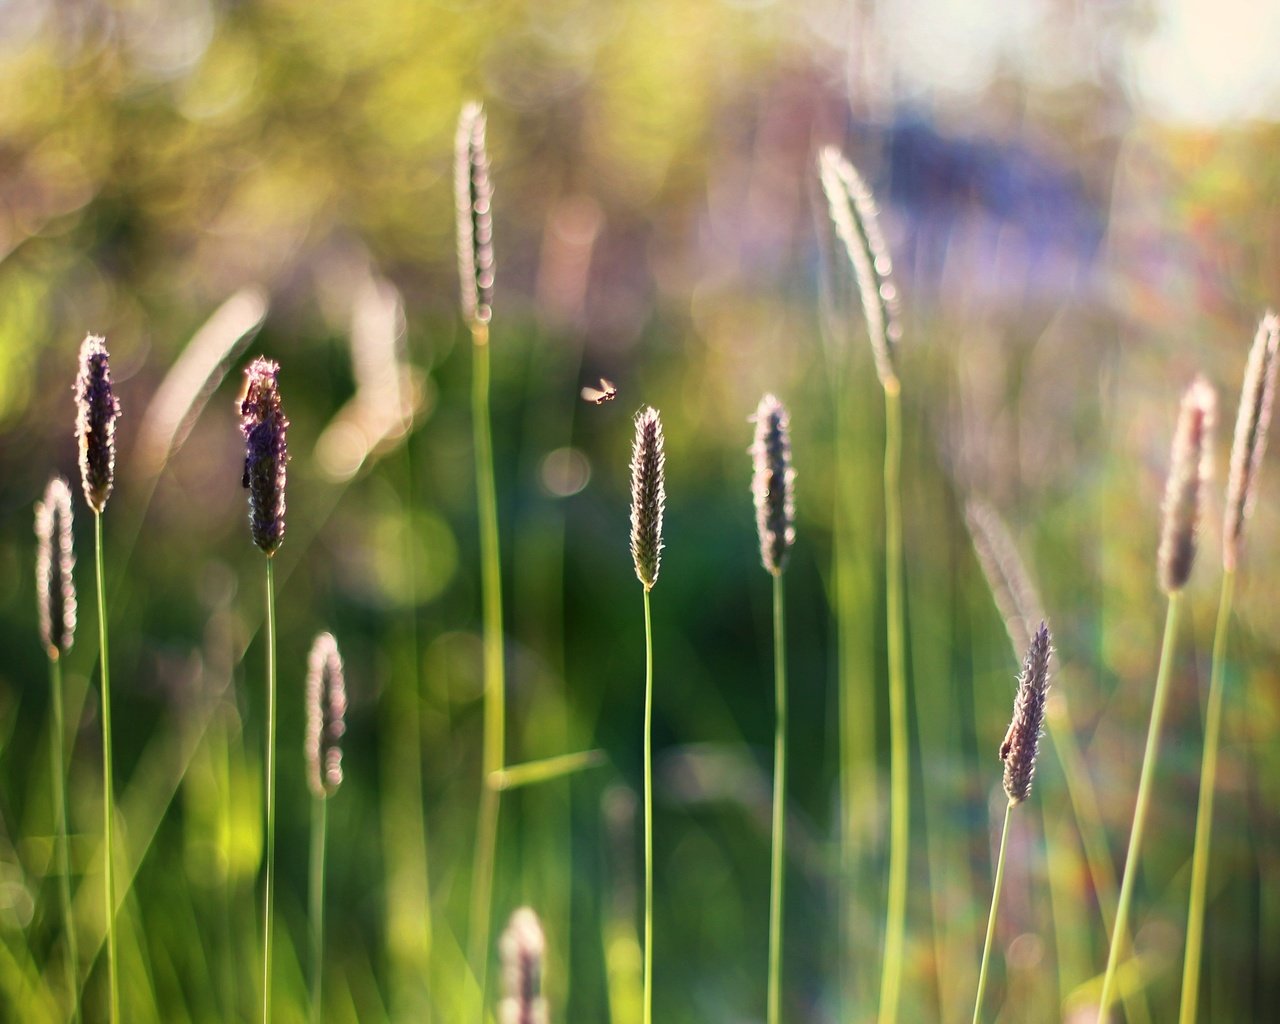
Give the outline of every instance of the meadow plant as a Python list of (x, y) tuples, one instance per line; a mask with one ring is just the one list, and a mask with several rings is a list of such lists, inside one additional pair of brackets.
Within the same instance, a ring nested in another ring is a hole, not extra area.
[(246, 448), (242, 485), (248, 490), (250, 531), (253, 542), (266, 555), (266, 664), (267, 724), (265, 760), (266, 856), (263, 920), (263, 1024), (271, 1022), (273, 929), (274, 923), (276, 677), (276, 634), (274, 558), (285, 536), (285, 491), (288, 456), (286, 435), (289, 423), (282, 410), (278, 382), (279, 364), (260, 356), (246, 368), (246, 384), (238, 409)]
[(635, 433), (631, 463), (630, 549), (636, 574), (643, 586), (646, 656), (643, 749), (645, 883), (644, 914), (643, 1024), (650, 1024), (652, 1017), (653, 959), (653, 847), (652, 758), (653, 658), (650, 593), (658, 578), (663, 546), (663, 519), (665, 508), (665, 460), (663, 431), (659, 412), (647, 406), (635, 417)]
[(1197, 1013), (1205, 908), (1224, 691), (1227, 638), (1237, 568), (1240, 557), (1245, 523), (1252, 511), (1274, 402), (1280, 341), (1280, 320), (1269, 311), (1260, 323), (1251, 348), (1242, 389), (1230, 459), (1223, 530), (1223, 575), (1214, 638), (1194, 843), (1179, 1017), (1180, 1024), (1193, 1024)]
[(317, 1024), (321, 1018), (324, 936), (324, 902), (328, 799), (336, 793), (343, 780), (341, 741), (346, 731), (345, 718), (347, 704), (343, 663), (334, 637), (325, 631), (315, 638), (308, 656), (305, 690), (306, 723), (304, 745), (308, 784), (312, 794), (311, 857), (309, 901), (312, 936), (311, 988), (311, 1021)]
[[(878, 207), (866, 181), (835, 147), (824, 147), (819, 156), (820, 177), (833, 223), (856, 276), (878, 376), (885, 396), (885, 441), (884, 464), (886, 609), (889, 683), (890, 743), (890, 859), (879, 1016), (880, 1024), (891, 1024), (897, 1019), (901, 988), (906, 908), (910, 810), (909, 745), (906, 692), (901, 494), (901, 404), (896, 348), (901, 336), (899, 296), (892, 275), (892, 262), (879, 221)], [(842, 741), (842, 779), (851, 775), (847, 765), (854, 755)], [(842, 812), (846, 817), (852, 814), (852, 793), (846, 788), (842, 795)], [(853, 699), (849, 692), (841, 692), (842, 705)]]
[(109, 659), (103, 542), (102, 517), (113, 488), (115, 468), (115, 423), (121, 414), (120, 404), (115, 395), (104, 337), (89, 334), (80, 349), (80, 368), (74, 391), (77, 408), (76, 433), (79, 440), (79, 462), (84, 498), (94, 514), (95, 555), (100, 657), (103, 745), (104, 832), (104, 884), (108, 971), (109, 1015), (113, 1024), (120, 1019), (119, 998), (114, 857), (114, 797)]
[(755, 506), (762, 565), (773, 578), (774, 675), (775, 679), (775, 729), (767, 1009), (767, 1024), (778, 1024), (781, 1017), (781, 966), (785, 838), (786, 741), (787, 721), (784, 597), (783, 574), (795, 534), (794, 470), (792, 466), (788, 411), (774, 395), (764, 395), (753, 418), (756, 426), (751, 452), (753, 463), (752, 492)]
[(480, 544), (483, 627), (484, 675), (483, 742), (480, 798), (472, 878), (472, 897), (469, 935), (471, 964), (479, 979), (482, 1007), (485, 1003), (493, 878), (500, 809), (500, 791), (488, 782), (505, 764), (505, 676), (499, 535), (490, 416), (490, 359), (489, 336), (494, 278), (494, 263), (489, 166), (485, 141), (486, 119), (479, 103), (467, 103), (460, 114), (455, 141), (456, 228), (461, 310), (473, 339), (472, 418)]
[(1158, 579), (1169, 600), (1148, 730), (1130, 836), (1098, 1010), (1098, 1024), (1105, 1024), (1112, 1001), (1119, 958), (1129, 934), (1129, 915), (1159, 749), (1161, 727), (1166, 702), (1181, 596), (1193, 567), (1203, 491), (1212, 469), (1211, 439), (1216, 407), (1215, 391), (1203, 378), (1197, 378), (1188, 388), (1183, 398), (1171, 456), (1171, 467), (1166, 490), (1158, 558)]
[(498, 1011), (498, 1024), (549, 1024), (547, 1004), (542, 992), (546, 945), (541, 924), (536, 913), (528, 907), (522, 907), (513, 913), (500, 941), (499, 948), (502, 971), (503, 994)]
[(1053, 651), (1050, 632), (1042, 621), (1026, 653), (1019, 679), (1011, 723), (999, 750), (999, 756), (1004, 765), (1003, 784), (1007, 799), (997, 862), (995, 878), (980, 970), (973, 1018), (974, 1024), (980, 1021), (998, 907), (1003, 881), (1011, 809), (1027, 800), (1030, 795), (1044, 722), (1049, 682), (1048, 666)]
[(54, 808), (56, 865), (62, 906), (66, 962), (66, 977), (73, 1021), (79, 1022), (78, 949), (71, 896), (67, 825), (64, 703), (61, 657), (73, 645), (77, 610), (74, 576), (73, 518), (71, 492), (65, 480), (55, 476), (47, 486), (44, 496), (35, 509), (37, 603), (41, 638), (49, 660), (53, 720), (51, 730), (51, 776)]

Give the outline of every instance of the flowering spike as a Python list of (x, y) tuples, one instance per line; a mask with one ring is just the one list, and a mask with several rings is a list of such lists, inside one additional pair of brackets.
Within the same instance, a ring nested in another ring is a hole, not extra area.
[(490, 319), (495, 274), (491, 206), (492, 192), (485, 138), (486, 118), (480, 103), (465, 104), (460, 114), (455, 142), (455, 183), (457, 251), (463, 316), (469, 325), (487, 324)]
[(658, 577), (661, 562), (663, 517), (665, 506), (664, 469), (665, 463), (663, 432), (659, 412), (647, 406), (635, 418), (636, 432), (631, 463), (631, 551), (637, 576), (647, 590), (652, 589)]
[(498, 1024), (547, 1024), (548, 1013), (545, 999), (542, 994), (542, 979), (545, 957), (545, 938), (538, 918), (534, 910), (524, 907), (514, 912), (499, 944), (503, 978), (503, 997), (499, 1007)]
[(773, 394), (766, 394), (761, 400), (753, 419), (756, 425), (754, 442), (750, 450), (754, 465), (752, 484), (762, 562), (767, 571), (779, 576), (784, 569), (789, 551), (795, 540), (794, 470), (792, 466), (788, 411)]
[(1203, 377), (1198, 377), (1187, 390), (1183, 399), (1172, 451), (1171, 467), (1165, 495), (1162, 534), (1158, 557), (1161, 586), (1168, 593), (1179, 591), (1185, 586), (1193, 567), (1202, 491), (1212, 469), (1210, 441), (1216, 408), (1216, 393)]
[(316, 636), (309, 654), (306, 681), (306, 709), (305, 753), (308, 771), (308, 781), (314, 796), (322, 798), (333, 795), (343, 780), (341, 740), (345, 733), (345, 716), (347, 704), (342, 660), (334, 637), (326, 632)]
[(286, 438), (289, 422), (282, 412), (278, 383), (279, 364), (260, 356), (247, 367), (245, 388), (240, 402), (241, 428), (247, 446), (242, 484), (249, 492), (249, 519), (253, 541), (270, 558), (282, 544), (285, 528), (285, 487), (288, 456)]
[(35, 529), (38, 543), (36, 569), (41, 637), (50, 659), (57, 660), (61, 652), (71, 649), (76, 625), (77, 602), (73, 573), (75, 558), (73, 549), (71, 492), (65, 480), (57, 476), (49, 481), (42, 501), (36, 502)]
[(77, 404), (76, 434), (80, 443), (80, 466), (82, 485), (86, 501), (95, 513), (102, 513), (113, 488), (115, 461), (115, 420), (121, 415), (120, 403), (114, 395), (105, 338), (91, 334), (86, 336), (80, 351), (80, 369), (74, 390)]
[(1032, 639), (1024, 660), (1014, 704), (1013, 718), (1000, 749), (1000, 757), (1004, 764), (1004, 787), (1010, 804), (1015, 805), (1027, 799), (1031, 790), (1039, 744), (1044, 722), (1048, 683), (1048, 666), (1053, 651), (1050, 633), (1043, 621)]
[(1223, 561), (1225, 570), (1234, 571), (1238, 561), (1244, 524), (1251, 514), (1256, 497), (1256, 483), (1264, 456), (1276, 385), (1280, 337), (1280, 319), (1271, 311), (1261, 321), (1250, 352), (1240, 403), (1230, 461), (1223, 535)]

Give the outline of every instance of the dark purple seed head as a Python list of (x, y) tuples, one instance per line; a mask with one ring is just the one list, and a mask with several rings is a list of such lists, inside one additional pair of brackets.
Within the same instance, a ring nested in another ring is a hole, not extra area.
[(37, 540), (36, 574), (41, 638), (50, 658), (55, 660), (72, 646), (76, 624), (77, 601), (73, 575), (74, 561), (71, 492), (65, 480), (57, 476), (49, 482), (42, 501), (36, 503), (35, 528)]
[(345, 718), (347, 703), (342, 660), (334, 637), (326, 632), (316, 636), (309, 655), (306, 682), (306, 708), (305, 753), (310, 788), (315, 796), (323, 798), (334, 794), (343, 780), (341, 740), (345, 733)]
[(1039, 743), (1043, 728), (1048, 688), (1048, 670), (1052, 649), (1051, 635), (1043, 621), (1032, 639), (1024, 660), (1015, 700), (1012, 720), (1000, 749), (1000, 757), (1004, 764), (1004, 787), (1010, 804), (1022, 803), (1030, 795)]
[(115, 422), (121, 413), (119, 401), (114, 395), (105, 338), (89, 334), (85, 339), (80, 350), (80, 368), (74, 390), (77, 408), (76, 435), (79, 440), (80, 454), (79, 460), (83, 490), (87, 503), (95, 513), (102, 513), (113, 488), (115, 461)]
[(637, 414), (635, 422), (636, 429), (631, 464), (631, 548), (636, 574), (647, 590), (652, 588), (658, 577), (661, 559), (663, 518), (665, 507), (664, 471), (665, 467), (664, 441), (661, 420), (657, 410), (648, 407)]
[(241, 427), (246, 442), (246, 453), (242, 484), (249, 492), (249, 518), (253, 542), (270, 557), (279, 549), (285, 530), (285, 488), (288, 457), (286, 437), (289, 422), (282, 412), (278, 383), (279, 364), (260, 356), (246, 368), (246, 384), (240, 403)]
[(794, 470), (792, 464), (788, 412), (773, 394), (765, 394), (753, 418), (756, 425), (754, 441), (750, 450), (754, 467), (752, 483), (762, 563), (771, 574), (778, 575), (784, 570), (788, 554), (795, 538)]

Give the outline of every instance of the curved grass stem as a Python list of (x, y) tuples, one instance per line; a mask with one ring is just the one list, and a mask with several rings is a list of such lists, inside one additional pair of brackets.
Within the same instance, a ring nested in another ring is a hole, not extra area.
[(275, 808), (276, 779), (275, 772), (276, 720), (276, 629), (274, 579), (274, 558), (268, 557), (266, 561), (266, 613), (267, 711), (266, 762), (266, 838), (267, 852), (264, 894), (263, 951), (263, 1023), (270, 1024), (272, 999), (272, 955), (274, 922)]
[(1224, 571), (1213, 647), (1209, 694), (1206, 712), (1205, 732), (1194, 845), (1179, 1019), (1180, 1024), (1194, 1024), (1197, 1011), (1207, 882), (1216, 782), (1217, 760), (1220, 740), (1227, 638), (1236, 573), (1229, 569)]
[(65, 776), (66, 772), (64, 710), (61, 662), (58, 657), (51, 657), (50, 663), (52, 717), (51, 760), (55, 826), (55, 853), (61, 900), (63, 905), (67, 984), (71, 1005), (71, 1020), (76, 1024), (80, 1021), (78, 970), (79, 959), (70, 885), (70, 874)]
[(973, 1015), (973, 1024), (979, 1024), (988, 973), (990, 954), (993, 943), (998, 906), (1002, 889), (1010, 818), (1013, 804), (1009, 802), (1006, 806), (996, 869), (992, 899), (986, 933)]
[(476, 842), (472, 878), (472, 900), (469, 926), (470, 960), (478, 979), (481, 1001), (479, 1019), (483, 1019), (486, 997), (492, 893), (501, 793), (486, 783), (493, 773), (502, 771), (505, 760), (505, 693), (499, 537), (490, 414), (490, 357), (488, 325), (478, 322), (473, 325), (472, 422), (478, 509), (480, 520), (480, 550), (483, 612), (484, 690), (482, 770)]
[(781, 964), (785, 839), (786, 744), (787, 720), (784, 594), (782, 573), (774, 573), (773, 578), (773, 602), (775, 705), (774, 789), (773, 796), (769, 943), (769, 964), (767, 1006), (767, 1024), (779, 1024), (781, 1017)]
[(653, 687), (653, 652), (649, 587), (644, 587), (644, 603), (646, 658), (646, 672), (643, 751), (645, 878), (644, 966), (643, 973), (643, 1024), (652, 1024), (653, 955), (653, 817), (652, 794), (652, 721)]
[(1147, 738), (1127, 853), (1098, 1011), (1097, 1024), (1105, 1024), (1114, 996), (1115, 978), (1121, 952), (1129, 934), (1129, 917), (1134, 885), (1137, 873), (1158, 752), (1181, 599), (1180, 591), (1170, 593)]
[(110, 1018), (113, 1023), (120, 1020), (117, 947), (116, 938), (116, 901), (114, 871), (114, 797), (109, 659), (102, 524), (102, 513), (94, 511), (97, 604), (99, 633), (103, 743), (104, 809), (104, 855), (106, 930)]
[(905, 669), (901, 507), (900, 495), (901, 423), (900, 387), (895, 378), (884, 383), (886, 419), (884, 475), (885, 503), (887, 637), (888, 645), (891, 779), (890, 858), (884, 953), (879, 1014), (880, 1024), (892, 1024), (897, 1020), (903, 959), (909, 841), (909, 747)]

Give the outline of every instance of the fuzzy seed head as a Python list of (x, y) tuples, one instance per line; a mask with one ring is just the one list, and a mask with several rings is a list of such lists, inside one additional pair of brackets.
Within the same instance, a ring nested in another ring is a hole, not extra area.
[(95, 514), (103, 512), (113, 487), (115, 465), (115, 421), (120, 415), (120, 404), (114, 393), (105, 338), (90, 334), (85, 338), (80, 351), (80, 367), (74, 391), (77, 407), (76, 435), (79, 440), (79, 462), (83, 489), (86, 501)]
[(1280, 329), (1280, 319), (1271, 311), (1261, 321), (1250, 352), (1240, 402), (1231, 454), (1223, 528), (1223, 561), (1225, 570), (1234, 571), (1238, 562), (1245, 521), (1251, 516), (1256, 497), (1257, 480), (1264, 457), (1276, 386)]
[(490, 319), (495, 274), (491, 206), (492, 192), (485, 141), (486, 119), (480, 103), (467, 103), (461, 111), (455, 141), (455, 188), (457, 251), (463, 316), (469, 325), (486, 324)]
[(1202, 492), (1212, 472), (1211, 438), (1216, 409), (1216, 394), (1204, 378), (1198, 376), (1184, 395), (1172, 450), (1171, 465), (1164, 502), (1162, 534), (1158, 555), (1160, 583), (1166, 593), (1173, 593), (1182, 589), (1188, 581), (1194, 561)]
[(762, 562), (767, 571), (775, 575), (783, 573), (790, 549), (795, 539), (794, 471), (792, 461), (788, 411), (773, 394), (766, 394), (761, 400), (753, 419), (756, 425), (754, 440), (750, 450), (754, 467), (752, 485)]
[(35, 505), (35, 531), (37, 539), (36, 575), (39, 619), (42, 641), (51, 660), (57, 660), (62, 652), (72, 648), (76, 623), (77, 602), (73, 573), (75, 558), (73, 549), (71, 492), (65, 480), (57, 476), (48, 483), (43, 499)]
[(894, 349), (901, 336), (899, 295), (892, 276), (892, 262), (887, 243), (879, 223), (879, 210), (871, 189), (850, 162), (833, 146), (823, 147), (819, 157), (820, 176), (834, 226), (851, 262), (858, 285), (880, 382), (887, 388), (898, 383)]
[(546, 1001), (542, 994), (542, 980), (545, 957), (545, 939), (539, 919), (533, 910), (523, 907), (514, 912), (499, 944), (503, 983), (503, 994), (498, 1013), (498, 1024), (548, 1024), (548, 1015)]
[(636, 415), (636, 429), (631, 464), (631, 536), (630, 545), (636, 573), (646, 590), (652, 589), (658, 577), (663, 544), (662, 531), (665, 502), (664, 472), (665, 461), (663, 432), (659, 412), (649, 406)]
[(341, 740), (345, 733), (345, 718), (347, 703), (342, 660), (334, 637), (326, 632), (316, 636), (309, 654), (306, 681), (306, 724), (304, 746), (310, 788), (316, 797), (325, 798), (335, 793), (343, 780)]
[(249, 492), (249, 520), (253, 542), (269, 557), (273, 556), (282, 542), (285, 530), (285, 490), (288, 455), (286, 437), (289, 422), (282, 411), (278, 382), (279, 364), (260, 356), (247, 367), (245, 387), (240, 403), (241, 429), (247, 446), (242, 484)]
[(1024, 660), (1015, 699), (1012, 720), (999, 752), (1004, 766), (1004, 788), (1010, 804), (1015, 805), (1025, 801), (1031, 792), (1039, 743), (1043, 728), (1048, 688), (1048, 666), (1053, 652), (1050, 633), (1043, 621), (1032, 638)]

